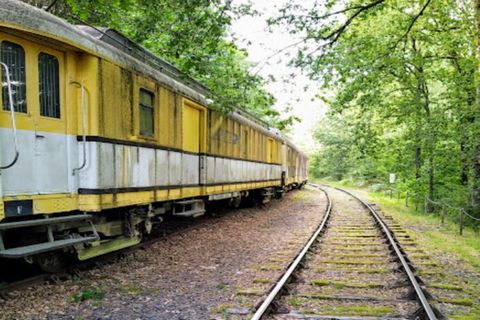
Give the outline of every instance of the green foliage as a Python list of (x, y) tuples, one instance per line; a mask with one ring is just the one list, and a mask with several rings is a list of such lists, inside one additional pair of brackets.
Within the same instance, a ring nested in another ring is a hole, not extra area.
[[(256, 14), (248, 5), (234, 5), (231, 0), (194, 0), (182, 1), (160, 0), (156, 1), (140, 0), (57, 0), (49, 11), (74, 23), (113, 28), (179, 68), (182, 72), (206, 85), (212, 92), (213, 107), (222, 112), (229, 112), (233, 107), (244, 108), (282, 130), (290, 126), (294, 119), (280, 120), (279, 113), (272, 109), (275, 100), (273, 96), (265, 90), (266, 79), (249, 72), (250, 66), (246, 51), (238, 48), (233, 39), (227, 39), (228, 28), (235, 19), (243, 15)], [(53, 0), (24, 0), (40, 7), (44, 4), (49, 7)]]
[(475, 127), (480, 108), (475, 100), (477, 60), (475, 46), (477, 34), (473, 0), (366, 1), (344, 1), (331, 0), (308, 8), (296, 1), (289, 3), (276, 18), (270, 20), (270, 24), (284, 24), (294, 33), (304, 35), (304, 40), (292, 62), (320, 82), (324, 91), (329, 93), (330, 112), (318, 127), (315, 137), (322, 148), (311, 160), (311, 173), (318, 177), (330, 177), (340, 180), (346, 177), (362, 181), (388, 184), (388, 173), (397, 173), (397, 189), (424, 194), (433, 199), (440, 199), (464, 208), (469, 205), (469, 188), (472, 195), (478, 180), (474, 169), (480, 155), (475, 148), (479, 132)]

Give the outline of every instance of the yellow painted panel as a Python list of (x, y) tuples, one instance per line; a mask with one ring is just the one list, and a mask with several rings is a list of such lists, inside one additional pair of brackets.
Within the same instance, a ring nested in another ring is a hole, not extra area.
[(183, 150), (199, 153), (200, 151), (200, 110), (196, 108), (192, 107), (188, 105), (184, 105), (183, 110)]
[(33, 201), (34, 214), (43, 213), (47, 214), (51, 213), (66, 212), (77, 210), (78, 206), (78, 197), (62, 197), (64, 198), (44, 199), (39, 199)]
[(181, 189), (171, 189), (173, 190), (169, 190), (169, 194), (168, 198), (171, 199), (177, 199), (181, 198)]
[(187, 197), (192, 197), (201, 196), (202, 194), (202, 187), (191, 187), (187, 188), (183, 188), (182, 191), (182, 197), (189, 198)]
[(270, 163), (274, 162), (274, 140), (270, 138), (268, 138), (267, 141), (267, 161)]
[(1, 220), (5, 217), (4, 206), (3, 200), (0, 197), (0, 220)]
[[(77, 210), (78, 206), (78, 195), (74, 194), (48, 194), (49, 195), (14, 196), (4, 197), (2, 201), (27, 200), (33, 200), (33, 208), (34, 214), (38, 214), (43, 213), (48, 214), (62, 212), (67, 212)], [(0, 220), (4, 214), (3, 209), (3, 202), (0, 201), (1, 204), (0, 209)]]
[(173, 146), (173, 142), (170, 140), (173, 135), (173, 128), (171, 128), (170, 119), (172, 118), (171, 109), (172, 104), (174, 103), (172, 99), (172, 93), (165, 88), (161, 87), (159, 91), (159, 98), (160, 96), (158, 109), (159, 119), (158, 132), (159, 130), (159, 144), (166, 146)]

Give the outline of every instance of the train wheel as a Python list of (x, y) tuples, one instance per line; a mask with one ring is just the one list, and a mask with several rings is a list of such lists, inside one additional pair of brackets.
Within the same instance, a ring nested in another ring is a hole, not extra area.
[(232, 198), (230, 201), (230, 206), (234, 208), (239, 208), (241, 203), (242, 203), (242, 197), (240, 196), (238, 197)]
[(48, 273), (54, 273), (59, 271), (66, 266), (67, 260), (63, 252), (59, 251), (50, 252), (39, 254), (33, 257), (34, 264), (38, 266), (42, 270)]

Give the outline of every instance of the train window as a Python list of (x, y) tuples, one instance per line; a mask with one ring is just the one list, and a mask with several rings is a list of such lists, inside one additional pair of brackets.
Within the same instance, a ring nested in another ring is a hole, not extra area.
[(153, 137), (154, 133), (154, 94), (145, 90), (140, 89), (139, 102), (139, 107), (140, 129), (140, 135)]
[[(10, 77), (14, 110), (17, 112), (27, 113), (26, 92), (26, 77), (25, 54), (24, 49), (19, 45), (4, 40), (1, 44), (1, 62), (7, 65), (10, 73)], [(10, 110), (10, 105), (6, 74), (4, 68), (1, 68), (2, 76), (2, 92), (3, 110)]]
[(41, 116), (60, 119), (60, 111), (59, 76), (59, 63), (57, 57), (44, 53), (40, 53), (38, 59), (39, 81), (39, 90), (40, 112)]

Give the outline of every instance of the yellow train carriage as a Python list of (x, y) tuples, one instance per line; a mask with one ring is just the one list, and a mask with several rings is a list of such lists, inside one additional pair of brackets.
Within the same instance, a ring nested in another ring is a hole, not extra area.
[(166, 212), (183, 216), (196, 216), (203, 214), (205, 201), (232, 199), (236, 202), (249, 195), (267, 199), (291, 186), (300, 186), (306, 182), (306, 158), (293, 145), (260, 121), (240, 110), (224, 115), (209, 109), (208, 89), (186, 77), (173, 67), (113, 30), (71, 25), (47, 13), (17, 1), (4, 0), (0, 9), (0, 54), (2, 81), (0, 120), (0, 221), (0, 257), (7, 258), (31, 257), (44, 268), (55, 264), (55, 252), (74, 250), (81, 260), (137, 243)]

